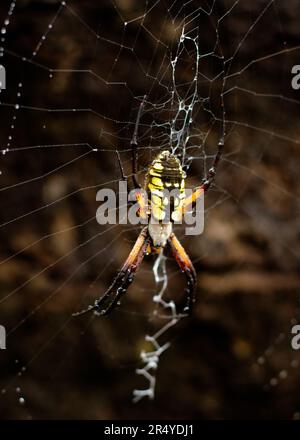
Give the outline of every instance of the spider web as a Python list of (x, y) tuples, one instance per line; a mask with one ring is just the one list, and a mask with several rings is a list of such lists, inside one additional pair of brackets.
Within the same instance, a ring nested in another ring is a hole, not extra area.
[[(250, 5), (240, 1), (106, 1), (96, 6), (90, 1), (20, 1), (2, 3), (0, 64), (6, 67), (7, 89), (0, 92), (1, 134), (2, 253), (1, 258), (1, 323), (7, 328), (7, 351), (1, 351), (2, 389), (1, 399), (5, 417), (31, 418), (55, 416), (85, 418), (144, 417), (145, 404), (126, 410), (133, 388), (135, 399), (157, 396), (149, 413), (157, 417), (167, 401), (166, 417), (231, 417), (227, 402), (233, 402), (237, 389), (246, 388), (239, 398), (253, 396), (263, 403), (259, 413), (254, 405), (231, 406), (242, 417), (274, 414), (273, 402), (285, 402), (284, 416), (298, 418), (300, 405), (295, 394), (299, 356), (290, 348), (290, 326), (298, 320), (298, 245), (297, 113), (299, 102), (290, 84), (292, 68), (300, 52), (297, 18), (285, 1), (257, 1)], [(120, 307), (108, 318), (89, 317), (74, 319), (72, 313), (93, 302), (104, 291), (127, 256), (140, 230), (132, 225), (98, 225), (95, 219), (97, 190), (108, 187), (117, 190), (120, 179), (116, 151), (120, 153), (125, 172), (130, 175), (130, 147), (139, 105), (146, 96), (138, 134), (139, 177), (142, 182), (145, 170), (157, 152), (168, 148), (181, 158), (188, 175), (188, 187), (199, 185), (212, 163), (219, 139), (225, 136), (225, 151), (215, 184), (206, 199), (206, 224), (204, 234), (191, 240), (180, 227), (177, 232), (198, 271), (198, 301), (192, 319), (181, 319), (175, 306), (183, 300), (184, 280), (167, 252), (158, 259), (147, 257)], [(64, 396), (64, 405), (56, 395), (58, 388)], [(179, 407), (169, 404), (170, 396)]]

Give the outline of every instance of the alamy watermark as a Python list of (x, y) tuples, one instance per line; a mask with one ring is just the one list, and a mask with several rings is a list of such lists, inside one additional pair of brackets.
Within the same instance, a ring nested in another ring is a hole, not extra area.
[(292, 68), (291, 73), (294, 75), (291, 82), (292, 88), (295, 90), (299, 90), (300, 88), (300, 65), (294, 65)]
[(291, 345), (294, 350), (299, 350), (300, 348), (300, 325), (296, 324), (298, 325), (294, 325), (291, 330), (292, 335), (294, 335), (291, 340)]
[(0, 92), (3, 88), (3, 90), (6, 89), (6, 71), (4, 67), (5, 66), (0, 65)]
[(0, 325), (0, 348), (1, 350), (6, 349), (6, 330), (4, 326)]
[[(204, 193), (191, 203), (187, 210), (183, 208), (185, 200), (192, 200), (193, 190), (187, 188), (183, 194), (177, 188), (170, 190), (166, 189), (152, 192), (149, 201), (147, 192), (143, 189), (128, 191), (127, 181), (120, 181), (119, 185), (118, 198), (116, 193), (113, 189), (105, 188), (98, 191), (96, 197), (96, 201), (103, 202), (97, 210), (96, 217), (98, 223), (102, 225), (107, 224), (119, 224), (146, 225), (149, 223), (156, 224), (160, 223), (165, 224), (173, 223), (186, 225), (185, 231), (186, 235), (198, 235), (202, 233), (204, 229)], [(139, 194), (139, 201), (137, 201), (137, 190)], [(140, 215), (143, 208), (145, 215)]]

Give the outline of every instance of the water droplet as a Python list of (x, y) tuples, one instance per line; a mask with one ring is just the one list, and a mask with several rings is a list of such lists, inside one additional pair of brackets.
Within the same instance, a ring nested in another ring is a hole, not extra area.
[(16, 388), (16, 393), (20, 393), (21, 392), (21, 388), (19, 387)]
[(278, 379), (276, 378), (272, 378), (270, 381), (270, 385), (272, 386), (276, 386), (278, 383)]
[(281, 379), (285, 379), (288, 375), (288, 374), (286, 370), (282, 370), (281, 372), (280, 370), (279, 377)]
[(4, 24), (6, 27), (9, 23), (9, 21), (7, 18), (4, 22)]
[(19, 104), (15, 104), (15, 108), (17, 111), (20, 107)]
[(4, 28), (1, 28), (1, 34), (6, 34), (6, 28), (2, 27)]
[(22, 405), (26, 404), (25, 403), (25, 399), (22, 397), (19, 398), (19, 403)]

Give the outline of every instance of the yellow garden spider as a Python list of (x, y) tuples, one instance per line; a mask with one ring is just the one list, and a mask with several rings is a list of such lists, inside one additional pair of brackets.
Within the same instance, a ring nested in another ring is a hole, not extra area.
[[(140, 105), (135, 125), (134, 134), (131, 142), (132, 154), (132, 180), (136, 193), (136, 199), (139, 205), (139, 216), (148, 221), (147, 226), (143, 228), (126, 261), (103, 296), (96, 300), (94, 304), (82, 311), (72, 314), (78, 316), (93, 311), (98, 315), (107, 315), (113, 310), (132, 282), (145, 254), (158, 253), (168, 244), (171, 248), (172, 254), (187, 279), (186, 298), (186, 304), (183, 310), (184, 314), (191, 314), (193, 304), (195, 300), (196, 274), (192, 262), (172, 230), (173, 222), (180, 220), (185, 213), (195, 206), (196, 200), (208, 190), (212, 183), (222, 154), (224, 143), (224, 137), (220, 138), (217, 151), (212, 166), (203, 180), (201, 186), (195, 188), (190, 196), (185, 198), (185, 183), (186, 175), (178, 158), (168, 151), (164, 151), (157, 155), (149, 167), (145, 178), (144, 189), (148, 196), (146, 200), (137, 176), (137, 137), (139, 122), (145, 101), (145, 97)], [(164, 193), (165, 189), (178, 191), (170, 209), (170, 222), (163, 222), (165, 211)], [(119, 155), (117, 151), (122, 178), (126, 180)], [(151, 220), (155, 218), (155, 223)]]

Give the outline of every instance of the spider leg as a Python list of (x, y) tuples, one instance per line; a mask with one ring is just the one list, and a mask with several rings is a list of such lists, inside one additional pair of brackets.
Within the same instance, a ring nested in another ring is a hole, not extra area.
[(121, 160), (119, 151), (117, 149), (116, 151), (117, 157), (120, 170), (121, 176), (122, 176), (122, 180), (126, 181), (128, 180), (128, 176), (125, 175), (123, 167)]
[[(148, 216), (147, 211), (148, 207), (148, 203), (141, 188), (135, 188), (135, 200), (128, 200), (128, 204), (131, 205), (133, 204), (137, 201), (139, 205), (139, 210), (138, 215), (142, 218), (146, 220)], [(124, 182), (125, 180), (127, 184), (127, 195), (128, 197), (130, 191), (128, 183), (128, 176), (125, 175), (124, 171), (119, 152), (120, 151), (116, 150), (117, 157), (121, 175)]]
[(215, 177), (216, 171), (220, 161), (223, 152), (224, 144), (224, 138), (221, 138), (218, 144), (218, 149), (216, 154), (212, 165), (203, 181), (202, 185), (196, 188), (190, 196), (185, 199), (183, 206), (181, 209), (181, 215), (194, 208), (194, 205), (199, 197), (200, 197), (209, 189), (213, 182)]
[(223, 153), (224, 145), (224, 141), (225, 143), (224, 137), (222, 137), (219, 142), (217, 152), (214, 158), (214, 160), (212, 166), (209, 170), (206, 177), (204, 178), (202, 186), (205, 193), (208, 190), (212, 183), (215, 177), (216, 171)]
[(146, 98), (145, 94), (142, 102), (141, 102), (136, 120), (135, 125), (133, 136), (131, 141), (132, 155), (132, 177), (133, 183), (135, 188), (141, 188), (141, 186), (138, 181), (137, 174), (137, 160), (138, 162), (137, 152), (138, 142), (137, 144), (138, 133), (138, 129), (143, 109), (145, 105)]
[(189, 315), (191, 314), (193, 305), (195, 301), (196, 276), (196, 272), (190, 259), (183, 247), (173, 232), (169, 237), (168, 241), (171, 247), (172, 253), (180, 268), (185, 275), (187, 279), (187, 287), (185, 291), (186, 295), (187, 295), (186, 304), (183, 311)]
[(87, 313), (93, 311), (102, 316), (110, 313), (117, 304), (121, 296), (126, 293), (129, 286), (133, 281), (135, 272), (137, 271), (147, 250), (150, 239), (148, 231), (148, 227), (145, 227), (140, 234), (127, 259), (121, 269), (117, 274), (112, 283), (103, 296), (96, 300), (94, 304), (90, 306), (86, 309), (73, 314), (73, 316), (79, 316)]

